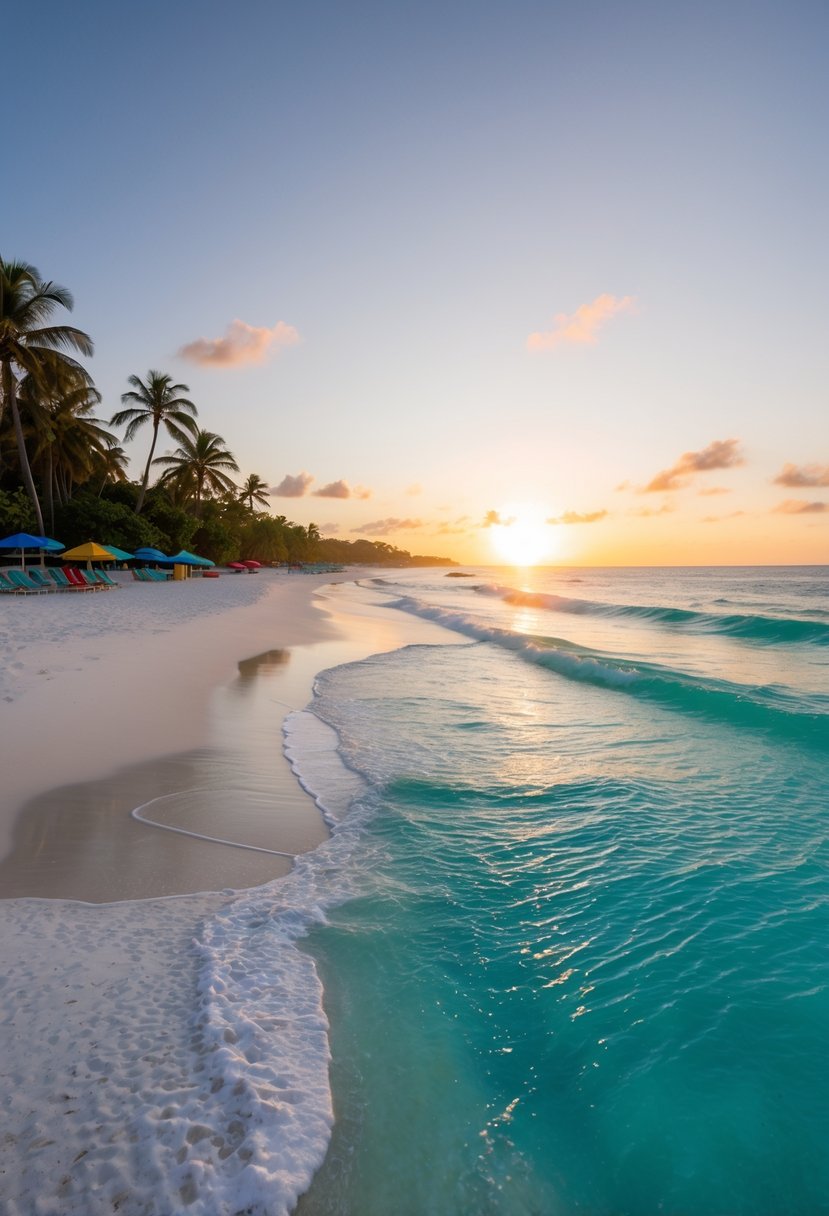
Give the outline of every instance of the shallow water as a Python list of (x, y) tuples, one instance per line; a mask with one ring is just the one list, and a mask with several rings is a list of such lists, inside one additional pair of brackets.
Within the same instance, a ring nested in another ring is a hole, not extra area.
[[(332, 908), (304, 944), (318, 964), (330, 1020), (335, 1127), (328, 1156), (298, 1212), (353, 1213), (814, 1213), (829, 1210), (829, 1068), (823, 1043), (829, 1018), (826, 970), (829, 929), (829, 683), (825, 632), (827, 571), (536, 572), (531, 583), (484, 571), (480, 580), (447, 581), (433, 571), (391, 577), (360, 592), (441, 623), (471, 640), (463, 646), (415, 646), (328, 672), (318, 678), (313, 713), (335, 730), (342, 760), (366, 782), (343, 822), (359, 836), (331, 887)], [(313, 784), (315, 761), (299, 747), (294, 762)]]

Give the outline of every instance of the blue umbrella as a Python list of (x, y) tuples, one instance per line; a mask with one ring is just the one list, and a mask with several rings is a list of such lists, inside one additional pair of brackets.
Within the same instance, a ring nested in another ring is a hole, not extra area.
[(135, 550), (134, 556), (139, 559), (144, 561), (163, 562), (170, 562), (169, 558), (157, 549), (150, 547), (142, 547)]
[(0, 548), (21, 549), (21, 566), (25, 566), (25, 549), (52, 550), (61, 550), (65, 548), (62, 543), (43, 536), (35, 536), (31, 534), (22, 532), (8, 536), (0, 541)]

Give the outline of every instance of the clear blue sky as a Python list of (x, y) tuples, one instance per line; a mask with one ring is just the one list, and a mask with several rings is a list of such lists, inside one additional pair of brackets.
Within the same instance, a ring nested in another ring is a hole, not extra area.
[[(13, 121), (5, 128), (0, 253), (25, 259), (76, 294), (75, 322), (96, 340), (92, 370), (111, 415), (130, 374), (160, 368), (189, 384), (203, 426), (223, 434), (242, 467), (278, 486), (286, 474), (314, 476), (304, 497), (271, 499), (276, 513), (384, 537), (415, 551), (491, 557), (486, 511), (519, 520), (532, 503), (555, 556), (574, 561), (829, 561), (829, 470), (826, 211), (829, 8), (820, 3), (379, 4), (49, 3), (4, 13), (4, 64)], [(271, 349), (263, 362), (220, 367), (190, 362), (176, 352), (198, 339), (219, 340), (235, 319), (260, 330), (292, 325), (301, 341)], [(642, 493), (656, 474), (679, 464), (684, 453), (696, 454), (670, 491)], [(311, 492), (339, 480), (371, 491), (371, 498), (317, 498)], [(738, 439), (731, 462), (705, 467), (711, 443)], [(586, 341), (561, 336), (579, 309), (587, 309)], [(590, 321), (601, 297), (614, 301), (603, 323)], [(538, 349), (527, 348), (530, 334), (555, 335)], [(138, 469), (147, 449), (142, 435), (132, 447)]]

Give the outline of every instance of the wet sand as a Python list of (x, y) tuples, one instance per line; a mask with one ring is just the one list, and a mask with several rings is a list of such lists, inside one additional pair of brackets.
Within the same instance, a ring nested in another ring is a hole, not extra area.
[[(284, 715), (309, 703), (317, 671), (407, 643), (445, 636), (436, 626), (400, 620), (395, 614), (349, 597), (349, 586), (296, 578), (273, 584), (256, 603), (138, 639), (138, 646), (125, 646), (121, 637), (100, 638), (93, 652), (102, 657), (66, 674), (57, 693), (48, 694), (50, 712), (43, 716), (42, 685), (5, 710), (16, 715), (16, 752), (33, 749), (49, 758), (18, 775), (45, 786), (15, 809), (11, 848), (0, 862), (0, 898), (46, 897), (98, 903), (257, 886), (289, 871), (294, 855), (315, 848), (328, 834), (320, 814), (299, 786), (281, 749)], [(87, 779), (57, 784), (71, 757)], [(196, 747), (159, 751), (162, 740), (196, 742)], [(112, 754), (134, 761), (113, 767), (100, 762)], [(210, 689), (206, 681), (232, 673), (231, 678)], [(348, 609), (347, 618), (331, 616), (340, 603)], [(75, 709), (77, 695), (82, 695), (82, 710)]]

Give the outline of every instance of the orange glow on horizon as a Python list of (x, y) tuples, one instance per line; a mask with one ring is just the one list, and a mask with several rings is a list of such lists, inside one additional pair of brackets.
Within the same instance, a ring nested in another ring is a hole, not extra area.
[(545, 512), (540, 508), (526, 504), (511, 504), (498, 511), (499, 522), (492, 524), (490, 531), (491, 544), (500, 558), (509, 564), (518, 567), (534, 566), (549, 558), (555, 546), (554, 532), (545, 520)]

